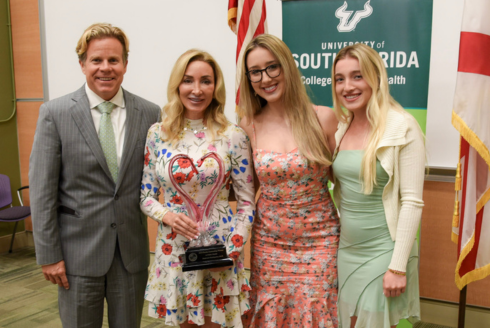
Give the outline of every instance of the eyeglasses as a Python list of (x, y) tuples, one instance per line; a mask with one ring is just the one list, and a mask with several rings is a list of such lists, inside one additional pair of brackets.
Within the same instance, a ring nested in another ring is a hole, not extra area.
[(280, 65), (281, 64), (272, 64), (263, 69), (257, 69), (249, 70), (246, 74), (248, 78), (252, 83), (256, 83), (261, 81), (262, 79), (263, 72), (265, 71), (267, 75), (271, 78), (274, 78), (279, 76), (281, 72)]

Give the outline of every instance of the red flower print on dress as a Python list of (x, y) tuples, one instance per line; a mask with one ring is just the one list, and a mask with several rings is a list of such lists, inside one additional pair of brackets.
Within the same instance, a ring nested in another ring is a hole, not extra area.
[(172, 251), (172, 246), (169, 244), (164, 244), (162, 247), (162, 252), (166, 255), (170, 255)]
[(188, 301), (195, 295), (191, 294), (188, 294), (187, 297), (187, 301)]
[(195, 174), (195, 172), (193, 171), (191, 171), (187, 174), (186, 181), (190, 181), (193, 177)]
[(172, 231), (170, 234), (167, 234), (166, 239), (174, 240), (176, 238), (177, 234), (178, 233), (174, 232), (173, 228)]
[(212, 279), (211, 292), (213, 293), (217, 290), (218, 284), (218, 283), (213, 277)]
[(235, 259), (235, 260), (239, 258), (240, 254), (240, 253), (241, 252), (235, 251), (229, 254), (229, 256), (230, 258)]
[(178, 159), (177, 161), (180, 168), (186, 168), (190, 167), (191, 163), (191, 161), (190, 160), (185, 158), (180, 158), (182, 159)]
[(175, 195), (175, 196), (171, 198), (171, 202), (175, 204), (183, 204), (183, 200), (179, 195)]
[(197, 296), (193, 295), (192, 298), (193, 307), (194, 306), (198, 306), (200, 302), (199, 298)]
[(250, 286), (246, 285), (247, 284), (242, 284), (241, 289), (242, 292), (251, 291), (251, 290)]
[(164, 318), (166, 315), (167, 309), (165, 304), (159, 304), (156, 310), (157, 314), (158, 314), (159, 318)]
[(181, 184), (185, 182), (186, 178), (186, 175), (184, 173), (178, 172), (174, 174), (174, 178), (177, 183)]
[(228, 302), (225, 301), (225, 297), (226, 299), (227, 297), (229, 302), (229, 296), (227, 296), (223, 297), (222, 295), (218, 295), (214, 298), (214, 302), (217, 308), (221, 310), (224, 314), (225, 310), (224, 307)]
[(243, 238), (242, 236), (237, 234), (238, 235), (234, 235), (231, 239), (231, 240), (235, 247), (241, 247), (243, 244)]
[(150, 156), (150, 152), (148, 146), (146, 146), (146, 152), (144, 156), (144, 164), (147, 166), (148, 165), (150, 161), (149, 156)]

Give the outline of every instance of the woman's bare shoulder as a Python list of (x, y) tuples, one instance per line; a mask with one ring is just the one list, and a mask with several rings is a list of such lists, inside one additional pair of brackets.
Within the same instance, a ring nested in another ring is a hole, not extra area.
[(336, 131), (338, 123), (338, 120), (335, 114), (334, 109), (326, 106), (316, 106), (316, 107), (318, 118), (324, 132), (329, 134)]
[(242, 117), (238, 125), (240, 127), (244, 130), (247, 135), (251, 136), (253, 128), (252, 124), (254, 124), (246, 117)]

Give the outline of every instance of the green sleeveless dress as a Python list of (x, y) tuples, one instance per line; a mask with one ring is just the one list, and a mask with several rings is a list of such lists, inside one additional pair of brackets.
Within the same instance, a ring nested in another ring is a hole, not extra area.
[(339, 327), (350, 328), (350, 317), (357, 316), (356, 328), (387, 328), (398, 323), (400, 319), (411, 317), (420, 317), (418, 269), (418, 245), (415, 241), (410, 255), (407, 267), (407, 285), (405, 293), (398, 297), (388, 298), (383, 295), (383, 277), (386, 272), (391, 261), (395, 242), (391, 238), (387, 224), (382, 199), (383, 190), (388, 182), (389, 177), (378, 161), (376, 165), (377, 184), (370, 195), (365, 195), (362, 191), (359, 175), (363, 153), (363, 150), (345, 150), (339, 152), (333, 164), (333, 170), (337, 181), (340, 185), (341, 204), (339, 208), (341, 228), (340, 240), (338, 254), (338, 277), (339, 281), (338, 306)]

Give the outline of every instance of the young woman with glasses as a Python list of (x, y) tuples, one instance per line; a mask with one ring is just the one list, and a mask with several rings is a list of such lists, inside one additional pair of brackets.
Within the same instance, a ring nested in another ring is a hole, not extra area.
[(256, 176), (256, 185), (260, 183), (261, 191), (257, 206), (257, 217), (253, 225), (252, 243), (251, 280), (252, 289), (250, 301), (252, 310), (244, 320), (251, 327), (337, 327), (336, 301), (337, 297), (337, 277), (336, 258), (339, 235), (339, 221), (327, 186), (331, 161), (331, 150), (335, 145), (334, 135), (338, 121), (330, 108), (312, 105), (290, 51), (280, 39), (271, 35), (260, 35), (251, 41), (244, 53), (242, 67), (243, 75), (241, 81), (239, 112), (241, 119), (240, 125), (251, 139)]

